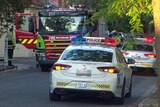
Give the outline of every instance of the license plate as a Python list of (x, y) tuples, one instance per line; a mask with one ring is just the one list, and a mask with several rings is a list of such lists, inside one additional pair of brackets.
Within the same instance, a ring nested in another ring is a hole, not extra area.
[(82, 82), (77, 82), (75, 87), (78, 88), (90, 88), (91, 84), (90, 83)]
[(76, 75), (77, 76), (91, 76), (91, 71), (89, 70), (84, 71), (82, 70), (77, 70)]

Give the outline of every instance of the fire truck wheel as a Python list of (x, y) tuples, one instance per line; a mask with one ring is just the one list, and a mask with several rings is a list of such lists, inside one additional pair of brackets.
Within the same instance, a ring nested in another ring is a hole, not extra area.
[(44, 65), (40, 65), (42, 73), (43, 72), (49, 71), (49, 68), (48, 67)]

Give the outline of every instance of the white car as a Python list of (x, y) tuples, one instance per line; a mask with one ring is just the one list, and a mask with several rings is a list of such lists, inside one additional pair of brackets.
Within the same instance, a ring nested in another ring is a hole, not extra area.
[(61, 55), (58, 61), (54, 64), (50, 73), (50, 81), (49, 96), (51, 101), (55, 101), (60, 100), (62, 95), (73, 94), (80, 94), (85, 93), (82, 95), (95, 95), (103, 97), (116, 97), (115, 102), (121, 104), (125, 103), (124, 102), (124, 96), (130, 97), (131, 96), (132, 84), (132, 69), (128, 67), (128, 63), (135, 63), (133, 59), (129, 59), (127, 63), (123, 55), (119, 49), (118, 48), (105, 45), (87, 44), (82, 44), (80, 45), (71, 45), (67, 47)]
[(139, 38), (137, 39), (141, 41), (137, 41), (137, 42), (132, 44), (128, 44), (129, 45), (131, 45), (129, 46), (133, 48), (127, 49), (126, 50), (127, 44), (124, 45), (122, 46), (122, 50), (121, 50), (123, 54), (127, 61), (128, 58), (131, 58), (135, 60), (135, 63), (130, 65), (129, 66), (134, 69), (137, 68), (135, 69), (140, 69), (138, 68), (148, 70), (153, 70), (153, 73), (157, 74), (156, 73), (157, 68), (156, 63), (156, 58), (155, 45), (152, 41), (151, 38)]

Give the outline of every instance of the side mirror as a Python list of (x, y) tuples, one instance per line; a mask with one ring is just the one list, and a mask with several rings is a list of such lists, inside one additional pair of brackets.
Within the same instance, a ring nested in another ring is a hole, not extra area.
[(135, 60), (133, 59), (127, 59), (127, 64), (134, 64), (135, 62)]

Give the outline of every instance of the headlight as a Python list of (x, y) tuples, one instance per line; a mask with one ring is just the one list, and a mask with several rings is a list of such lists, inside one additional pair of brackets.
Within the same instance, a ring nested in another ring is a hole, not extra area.
[(45, 57), (46, 56), (45, 53), (39, 53), (40, 58), (41, 57)]
[(46, 56), (45, 53), (43, 53), (37, 52), (36, 55), (40, 57), (45, 57)]

